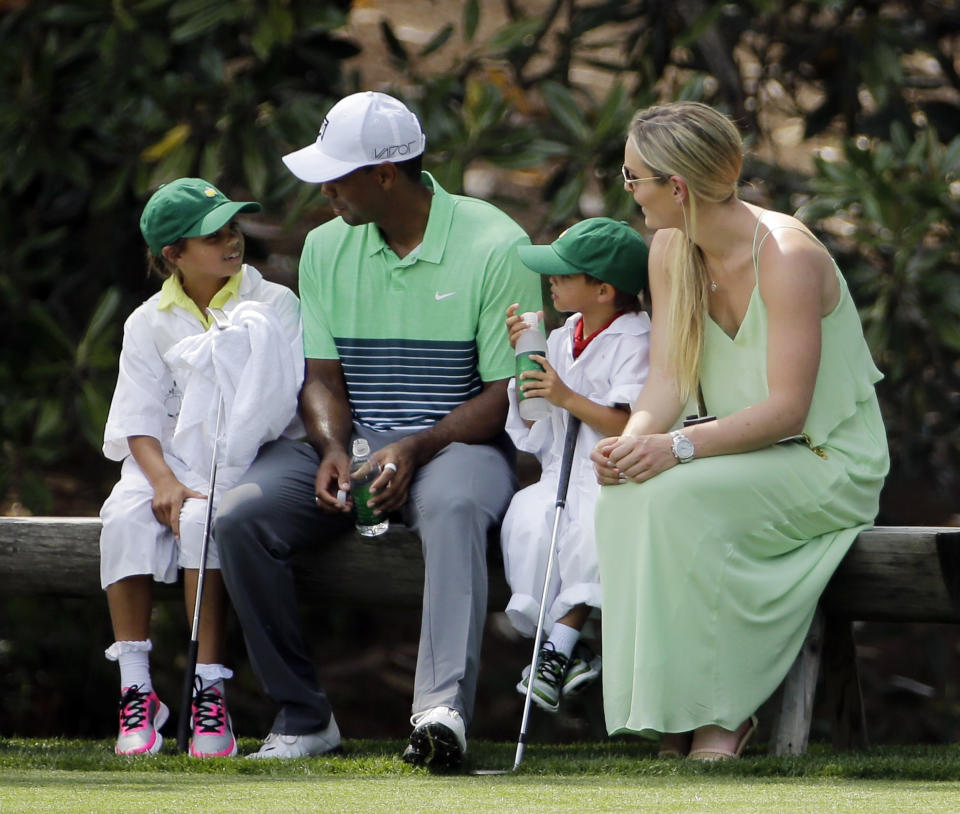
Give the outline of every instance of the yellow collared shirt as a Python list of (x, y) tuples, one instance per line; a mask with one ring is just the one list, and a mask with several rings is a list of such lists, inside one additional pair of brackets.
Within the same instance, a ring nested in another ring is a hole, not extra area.
[[(158, 310), (165, 310), (177, 306), (198, 318), (207, 330), (211, 326), (212, 320), (208, 314), (202, 313), (197, 305), (183, 289), (180, 279), (175, 275), (171, 275), (163, 283), (161, 289), (161, 295), (157, 306)], [(209, 307), (214, 308), (221, 308), (232, 298), (238, 296), (243, 273), (243, 268), (232, 276), (211, 299)]]

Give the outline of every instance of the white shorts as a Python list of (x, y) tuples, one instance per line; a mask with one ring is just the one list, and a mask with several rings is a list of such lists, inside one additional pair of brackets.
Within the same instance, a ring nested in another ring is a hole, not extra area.
[[(180, 518), (180, 540), (175, 538), (171, 529), (158, 522), (152, 511), (153, 487), (131, 455), (123, 461), (120, 479), (101, 508), (102, 530), (100, 540), (101, 566), (101, 583), (103, 588), (125, 577), (148, 574), (157, 582), (172, 583), (176, 581), (178, 567), (196, 569), (200, 566), (207, 501), (203, 499), (187, 499), (182, 508)], [(167, 461), (180, 481), (193, 490), (206, 494), (208, 482), (200, 482), (179, 462), (166, 457)], [(207, 556), (207, 568), (220, 569), (217, 545), (211, 536)], [(218, 483), (216, 491), (219, 498), (224, 484)]]
[[(505, 573), (512, 595), (505, 611), (513, 626), (523, 635), (534, 637), (538, 621), (556, 508), (557, 479), (555, 475), (528, 486), (514, 495), (501, 527), (501, 541)], [(580, 603), (600, 609), (602, 598), (593, 525), (593, 514), (598, 488), (595, 481), (584, 482), (571, 480), (565, 508), (560, 519), (553, 577), (546, 593), (547, 607), (545, 614), (544, 630), (548, 635), (554, 623)]]

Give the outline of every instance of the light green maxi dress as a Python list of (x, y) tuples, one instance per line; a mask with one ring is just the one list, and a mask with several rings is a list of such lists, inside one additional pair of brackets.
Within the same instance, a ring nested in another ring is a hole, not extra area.
[[(872, 361), (854, 304), (838, 268), (841, 295), (837, 307), (822, 320), (822, 353), (812, 403), (804, 429), (814, 449), (793, 442), (743, 454), (703, 458), (669, 469), (646, 482), (603, 487), (596, 509), (597, 542), (603, 594), (603, 689), (606, 724), (609, 733), (633, 732), (652, 737), (659, 732), (684, 732), (710, 723), (734, 730), (772, 694), (788, 671), (800, 649), (821, 592), (860, 530), (872, 524), (889, 462), (885, 433), (873, 384), (882, 377)], [(767, 312), (756, 286), (742, 324), (733, 339), (708, 317), (700, 381), (707, 409), (720, 418), (768, 397), (766, 378)]]

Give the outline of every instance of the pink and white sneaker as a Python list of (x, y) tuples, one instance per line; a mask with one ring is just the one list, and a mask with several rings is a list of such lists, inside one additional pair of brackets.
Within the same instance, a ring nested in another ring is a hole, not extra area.
[(119, 732), (115, 748), (117, 754), (128, 755), (155, 753), (162, 748), (163, 738), (159, 731), (169, 717), (169, 710), (152, 689), (148, 692), (142, 692), (139, 684), (123, 688), (120, 702), (119, 721)]
[(191, 711), (192, 737), (190, 745), (190, 755), (197, 758), (216, 757), (229, 757), (237, 754), (237, 743), (232, 730), (232, 723), (226, 708), (222, 681), (218, 681), (205, 688), (200, 687), (200, 680), (197, 676), (197, 688), (194, 695)]

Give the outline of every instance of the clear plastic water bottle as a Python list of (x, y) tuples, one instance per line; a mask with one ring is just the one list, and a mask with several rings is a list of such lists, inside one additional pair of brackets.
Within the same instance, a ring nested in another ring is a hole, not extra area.
[(350, 467), (351, 492), (356, 518), (356, 529), (362, 536), (373, 537), (384, 534), (389, 529), (389, 520), (383, 515), (376, 515), (371, 507), (366, 506), (370, 496), (370, 485), (382, 471), (377, 461), (371, 458), (369, 443), (366, 439), (356, 438), (353, 443)]
[(550, 405), (546, 398), (526, 396), (521, 389), (522, 380), (520, 375), (526, 370), (544, 370), (541, 365), (529, 358), (531, 353), (546, 356), (546, 338), (539, 328), (539, 318), (536, 312), (526, 312), (520, 316), (527, 328), (517, 339), (515, 348), (516, 356), (516, 391), (520, 417), (528, 421), (536, 421), (550, 414)]

